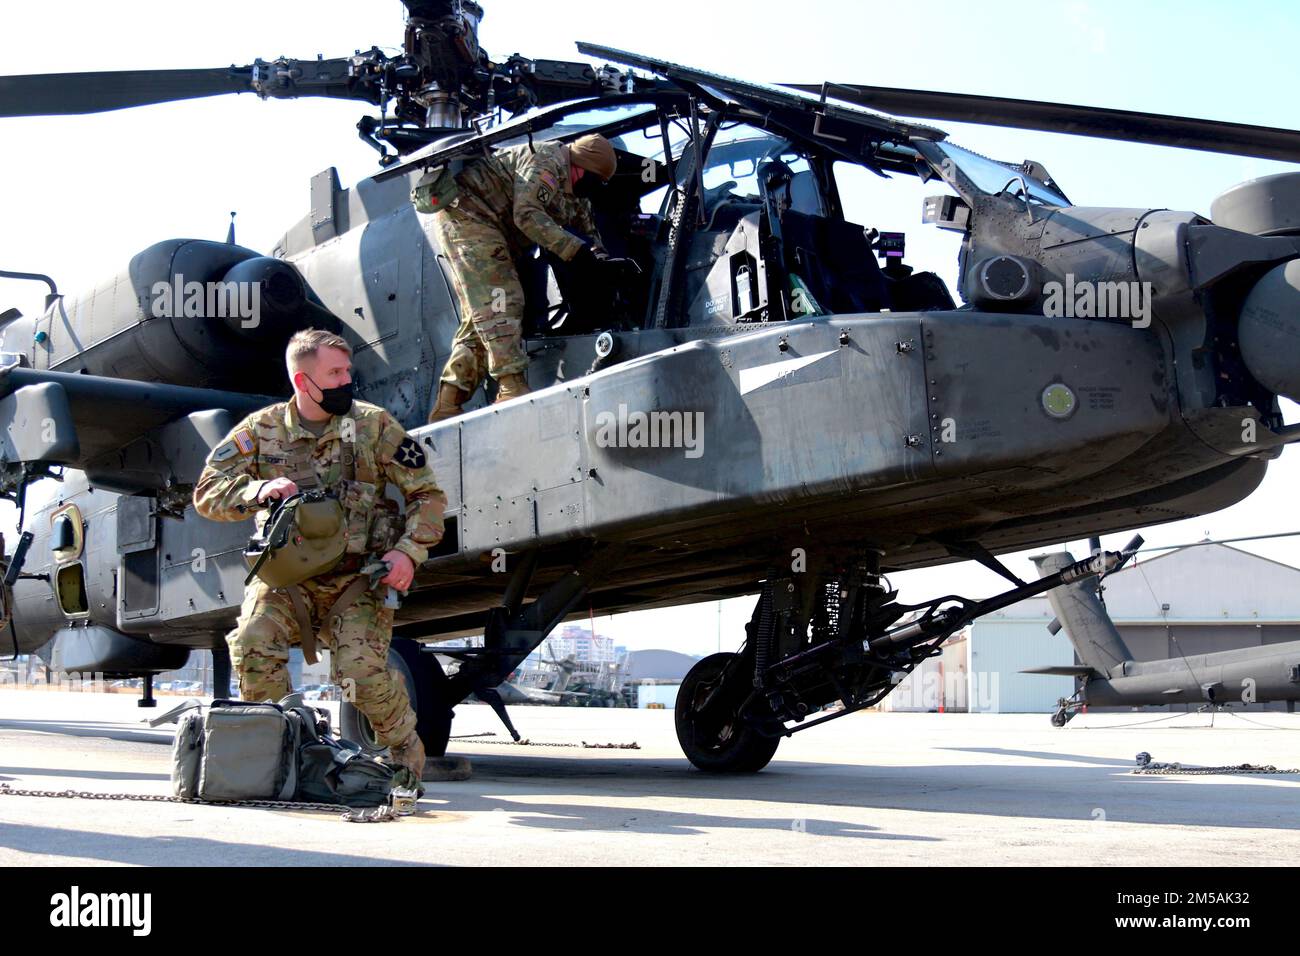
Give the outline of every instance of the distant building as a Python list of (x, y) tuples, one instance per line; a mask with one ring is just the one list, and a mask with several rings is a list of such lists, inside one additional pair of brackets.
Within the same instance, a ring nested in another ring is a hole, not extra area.
[(631, 681), (652, 680), (666, 682), (673, 681), (680, 682), (689, 670), (700, 658), (669, 650), (642, 650), (630, 652), (628, 676)]
[(880, 710), (899, 712), (965, 712), (968, 708), (969, 681), (967, 671), (969, 629), (964, 629), (944, 642), (942, 654), (926, 659), (913, 669), (879, 705)]
[(644, 650), (628, 652), (628, 684), (635, 688), (637, 706), (642, 709), (652, 706), (673, 710), (682, 679), (700, 658), (669, 650)]
[(634, 685), (636, 694), (636, 706), (640, 709), (648, 709), (653, 705), (659, 709), (675, 709), (676, 698), (680, 690), (680, 682), (660, 683), (652, 682), (640, 682)]
[(562, 660), (570, 657), (579, 662), (603, 663), (617, 660), (613, 638), (605, 635), (593, 634), (586, 625), (569, 624), (563, 626), (549, 637), (546, 642), (555, 658)]

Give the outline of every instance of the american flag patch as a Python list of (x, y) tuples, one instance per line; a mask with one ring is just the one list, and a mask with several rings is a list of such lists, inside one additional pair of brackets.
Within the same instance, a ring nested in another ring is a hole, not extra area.
[(540, 179), (554, 190), (558, 188), (558, 183), (555, 177), (549, 172), (544, 171), (539, 174)]
[(244, 455), (248, 455), (252, 453), (254, 448), (254, 444), (252, 435), (247, 429), (241, 429), (233, 436), (233, 440), (240, 454)]

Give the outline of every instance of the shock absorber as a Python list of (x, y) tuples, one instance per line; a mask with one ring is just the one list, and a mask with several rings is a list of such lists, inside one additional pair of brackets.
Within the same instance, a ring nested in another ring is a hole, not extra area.
[(754, 686), (760, 689), (763, 685), (764, 677), (770, 658), (774, 635), (773, 598), (773, 583), (769, 580), (763, 584), (759, 600), (757, 630), (755, 637), (755, 663)]

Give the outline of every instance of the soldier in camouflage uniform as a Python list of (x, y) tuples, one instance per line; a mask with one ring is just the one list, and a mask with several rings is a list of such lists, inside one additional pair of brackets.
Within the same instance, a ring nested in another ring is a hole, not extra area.
[[(426, 757), (404, 681), (387, 663), (394, 613), (373, 590), (365, 589), (329, 623), (326, 617), (337, 599), (357, 578), (369, 555), (381, 555), (391, 568), (381, 582), (402, 592), (411, 585), (415, 569), (442, 537), (446, 496), (437, 486), (422, 449), (387, 410), (351, 398), (350, 349), (340, 336), (310, 329), (291, 338), (287, 358), (295, 397), (248, 415), (212, 452), (193, 492), (196, 511), (209, 520), (242, 521), (256, 511), (258, 531), (262, 530), (270, 501), (297, 493), (299, 485), (336, 491), (346, 518), (346, 553), (331, 571), (297, 585), (320, 638), (330, 648), (332, 679), (355, 692), (355, 705), (369, 720), (380, 743), (390, 747), (392, 760), (421, 777)], [(255, 578), (247, 587), (236, 628), (226, 637), (244, 701), (277, 700), (290, 692), (287, 668), (288, 647), (304, 642), (291, 596)], [(391, 482), (407, 502), (404, 523), (384, 491)], [(309, 635), (304, 650), (310, 650), (316, 635)]]
[(529, 392), (525, 374), (529, 362), (522, 343), (524, 296), (515, 264), (534, 243), (567, 262), (588, 260), (592, 263), (610, 262), (600, 243), (589, 200), (574, 195), (574, 187), (588, 172), (608, 182), (618, 163), (613, 147), (604, 137), (589, 134), (568, 145), (552, 142), (522, 145), (501, 150), (470, 164), (455, 177), (455, 197), (445, 205), (435, 205), (428, 192), (417, 185), (412, 197), (419, 212), (436, 212), (433, 225), (452, 274), (459, 300), (461, 320), (429, 420), (435, 422), (457, 415), (488, 374), (498, 382), (498, 403)]

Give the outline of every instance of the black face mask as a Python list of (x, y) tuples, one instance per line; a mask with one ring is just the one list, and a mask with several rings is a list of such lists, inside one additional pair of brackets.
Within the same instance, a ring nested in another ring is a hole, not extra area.
[(353, 400), (353, 385), (350, 381), (347, 385), (331, 388), (321, 388), (308, 374), (304, 373), (308, 380), (320, 391), (322, 396), (318, 403), (322, 410), (332, 415), (341, 415), (346, 413), (351, 407)]

